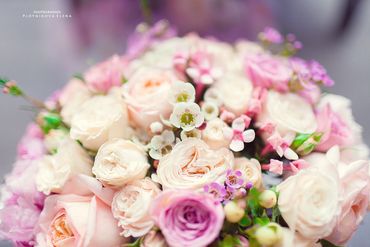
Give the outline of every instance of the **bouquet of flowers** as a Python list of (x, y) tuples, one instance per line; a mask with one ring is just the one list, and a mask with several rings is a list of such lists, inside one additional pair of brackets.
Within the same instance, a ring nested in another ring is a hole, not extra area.
[(361, 137), (361, 128), (353, 119), (349, 100), (341, 96), (321, 92), (320, 86), (328, 87), (335, 84), (318, 61), (307, 61), (296, 56), (302, 45), (293, 34), (283, 35), (273, 28), (267, 28), (258, 35), (259, 43), (243, 40), (232, 45), (209, 38), (205, 39), (194, 34), (178, 37), (173, 29), (165, 22), (160, 22), (151, 27), (141, 25), (130, 39), (126, 55), (116, 55), (72, 78), (65, 86), (43, 102), (29, 96), (12, 80), (0, 79), (4, 93), (26, 98), (38, 109), (34, 123), (30, 124), (18, 147), (18, 155), (12, 172), (6, 176), (2, 187), (0, 237), (11, 240), (15, 246), (77, 246), (81, 247), (156, 246), (192, 247), (211, 246), (231, 247), (236, 246), (268, 246), (279, 247), (302, 246), (334, 246), (347, 244), (368, 210), (370, 186), (368, 150)]

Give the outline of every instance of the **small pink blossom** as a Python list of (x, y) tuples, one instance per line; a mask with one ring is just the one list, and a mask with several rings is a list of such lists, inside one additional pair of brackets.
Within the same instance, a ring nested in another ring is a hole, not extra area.
[(89, 89), (94, 92), (106, 93), (113, 87), (118, 87), (123, 84), (124, 75), (124, 71), (126, 68), (128, 62), (123, 58), (117, 55), (115, 55), (103, 62), (92, 67), (84, 74), (84, 78)]
[(271, 159), (269, 165), (269, 171), (276, 174), (281, 175), (283, 174), (283, 162), (275, 159)]
[(261, 112), (262, 108), (262, 106), (266, 98), (267, 94), (267, 90), (264, 88), (260, 87), (256, 87), (253, 92), (252, 97), (249, 103), (249, 106), (247, 111), (247, 115), (249, 116), (253, 116), (257, 115)]
[(244, 148), (244, 143), (248, 143), (252, 142), (255, 138), (255, 131), (252, 129), (245, 129), (249, 127), (251, 119), (247, 116), (243, 115), (233, 120), (232, 125), (232, 129), (228, 128), (224, 129), (225, 136), (226, 138), (230, 138), (232, 140), (230, 144), (230, 149), (236, 152), (242, 151)]

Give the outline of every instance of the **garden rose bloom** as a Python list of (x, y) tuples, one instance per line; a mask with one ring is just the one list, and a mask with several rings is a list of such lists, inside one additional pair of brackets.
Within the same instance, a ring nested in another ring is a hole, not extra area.
[(124, 80), (124, 72), (127, 66), (128, 62), (123, 58), (117, 55), (115, 55), (103, 62), (92, 67), (84, 74), (84, 78), (89, 89), (94, 92), (102, 93), (106, 93), (113, 87), (118, 87), (122, 85)]
[(289, 88), (288, 87), (288, 83), (291, 78), (293, 72), (289, 65), (288, 61), (283, 58), (278, 57), (265, 53), (260, 53), (256, 54), (247, 56), (246, 63), (246, 71), (247, 75), (252, 82), (254, 86), (259, 87), (270, 89), (274, 89), (280, 92), (287, 92)]
[(248, 159), (244, 157), (240, 157), (235, 159), (235, 164), (234, 169), (242, 172), (243, 180), (245, 182), (244, 186), (246, 183), (250, 182), (252, 183), (254, 187), (259, 188), (262, 186), (262, 175), (260, 163), (255, 159)]
[(59, 146), (58, 152), (54, 155), (47, 155), (42, 159), (38, 163), (38, 170), (36, 178), (37, 189), (48, 195), (52, 192), (60, 192), (64, 185), (69, 179), (78, 174), (83, 174), (87, 175), (92, 176), (91, 167), (92, 169), (92, 161), (90, 157), (82, 147), (76, 142), (68, 138), (64, 143)]
[(312, 166), (306, 169), (300, 171), (295, 175), (288, 178), (276, 187), (279, 193), (278, 204), (282, 216), (292, 231), (296, 231), (305, 238), (316, 240), (326, 237), (331, 234), (335, 226), (337, 218), (340, 212), (340, 183), (337, 171), (333, 165), (328, 164), (319, 166)]
[(317, 120), (319, 125), (318, 131), (323, 133), (320, 144), (315, 148), (320, 151), (326, 151), (335, 145), (342, 147), (350, 147), (362, 143), (361, 136), (362, 129), (360, 125), (356, 123), (353, 117), (352, 112), (350, 107), (351, 103), (350, 100), (342, 96), (330, 94), (327, 94), (322, 97), (319, 103), (318, 108)]
[(35, 124), (29, 124), (27, 128), (26, 132), (18, 144), (17, 151), (18, 158), (23, 159), (37, 159), (39, 158), (46, 152), (45, 147), (43, 143), (43, 139), (44, 137), (42, 132), (40, 128)]
[(226, 137), (224, 131), (225, 128), (228, 128), (228, 126), (224, 121), (219, 118), (215, 118), (207, 123), (206, 127), (202, 132), (202, 138), (207, 144), (207, 145), (213, 149), (226, 148), (228, 147), (231, 141), (231, 139)]
[(160, 120), (160, 116), (168, 118), (173, 108), (169, 102), (169, 98), (172, 86), (175, 81), (178, 81), (170, 71), (151, 68), (146, 68), (146, 67), (137, 70), (132, 76), (128, 78), (128, 82), (123, 86), (123, 95), (128, 107), (130, 118), (136, 126), (146, 129), (154, 122)]
[(315, 116), (311, 105), (298, 95), (290, 93), (283, 94), (273, 91), (269, 91), (267, 97), (266, 101), (263, 106), (262, 112), (257, 116), (257, 125), (260, 126), (267, 123), (271, 123), (275, 125), (277, 130), (282, 137), (288, 134), (303, 133), (309, 134), (315, 132), (317, 128), (317, 124)]
[(160, 232), (153, 230), (144, 236), (142, 241), (140, 247), (168, 247), (168, 246), (164, 237)]
[(214, 150), (210, 149), (206, 143), (199, 139), (194, 138), (190, 138), (176, 144), (171, 152), (160, 160), (157, 170), (157, 177), (164, 189), (188, 189), (201, 190), (205, 185), (215, 181), (224, 180), (227, 169), (232, 169), (234, 164), (234, 158), (232, 152), (225, 148)]
[(151, 206), (150, 212), (155, 222), (159, 227), (166, 240), (171, 246), (180, 247), (206, 246), (209, 244), (218, 236), (223, 224), (224, 218), (224, 212), (221, 203), (214, 200), (210, 195), (184, 190), (169, 190), (161, 193), (155, 200)]
[(95, 96), (86, 101), (79, 110), (78, 114), (75, 114), (72, 120), (70, 133), (71, 139), (80, 140), (84, 147), (94, 150), (98, 150), (103, 143), (113, 138), (126, 138), (129, 136), (130, 132), (128, 125), (128, 117), (126, 105), (120, 100), (113, 95), (107, 96)]
[(68, 83), (61, 91), (59, 98), (59, 103), (62, 108), (60, 113), (64, 122), (71, 125), (71, 121), (74, 114), (79, 112), (77, 111), (85, 101), (92, 97), (92, 94), (87, 87), (85, 83), (78, 79), (71, 79)]
[(92, 170), (98, 180), (99, 180), (104, 184), (110, 186), (121, 186), (131, 181), (144, 178), (150, 166), (148, 162), (145, 150), (139, 145), (127, 140), (119, 139), (112, 139), (101, 146), (96, 156)]
[(218, 97), (225, 108), (227, 110), (233, 113), (238, 116), (242, 114), (246, 113), (249, 105), (249, 100), (251, 99), (253, 87), (251, 82), (245, 75), (237, 73), (232, 73), (228, 74), (219, 79), (219, 80), (211, 89), (214, 93), (219, 95)]
[(68, 183), (62, 192), (62, 194), (49, 196), (45, 202), (45, 206), (40, 216), (38, 226), (37, 242), (38, 246), (67, 246), (90, 247), (97, 247), (106, 246), (119, 247), (125, 242), (124, 238), (120, 237), (116, 220), (113, 217), (110, 207), (114, 191), (103, 187), (96, 179), (81, 175), (76, 177)]
[(369, 161), (361, 160), (349, 163), (343, 162), (340, 158), (339, 148), (337, 146), (330, 149), (326, 154), (320, 153), (313, 153), (304, 158), (306, 161), (320, 168), (326, 166), (331, 165), (335, 166), (339, 173), (341, 198), (341, 207), (339, 216), (335, 227), (332, 233), (326, 239), (337, 245), (346, 245), (346, 244), (356, 230), (366, 214), (369, 201), (370, 189)]
[(33, 246), (34, 242), (34, 230), (39, 218), (39, 216), (41, 209), (35, 205), (27, 199), (20, 197), (15, 202), (4, 206), (0, 211), (0, 217), (1, 221), (0, 226), (0, 238), (3, 239), (5, 238), (11, 240), (15, 246)]
[(369, 203), (370, 187), (370, 178), (368, 173), (369, 167), (369, 161), (359, 161), (349, 164), (340, 163), (338, 167), (341, 179), (343, 201), (342, 202), (341, 212), (336, 226), (330, 236), (326, 238), (333, 243), (340, 246), (345, 246), (346, 244), (353, 235), (364, 218), (367, 212), (367, 208)]
[(149, 214), (149, 208), (153, 201), (160, 191), (159, 187), (149, 178), (144, 178), (146, 179), (137, 180), (124, 186), (120, 191), (116, 192), (112, 204), (112, 210), (114, 218), (118, 220), (118, 224), (123, 230), (121, 234), (126, 237), (140, 237), (146, 234), (153, 227), (154, 223)]
[(305, 238), (300, 235), (301, 234), (296, 233), (290, 229), (285, 227), (283, 227), (282, 230), (283, 235), (282, 239), (279, 244), (273, 246), (276, 247), (320, 247), (323, 246), (319, 243), (316, 243), (316, 240), (308, 239)]

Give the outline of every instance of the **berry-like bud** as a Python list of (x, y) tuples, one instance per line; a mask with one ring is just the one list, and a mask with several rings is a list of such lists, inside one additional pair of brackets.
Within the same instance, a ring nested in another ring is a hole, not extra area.
[(262, 192), (259, 197), (259, 203), (262, 207), (267, 208), (271, 208), (275, 206), (277, 201), (276, 193), (274, 191), (268, 190), (266, 190)]
[(244, 209), (239, 206), (238, 204), (233, 201), (229, 201), (225, 206), (224, 209), (227, 221), (231, 222), (232, 223), (236, 223), (238, 222), (243, 218), (244, 214)]
[(271, 222), (273, 223), (268, 223), (268, 224), (257, 229), (255, 233), (255, 237), (259, 243), (263, 246), (272, 246), (276, 244), (282, 240), (283, 234), (281, 226), (276, 223)]

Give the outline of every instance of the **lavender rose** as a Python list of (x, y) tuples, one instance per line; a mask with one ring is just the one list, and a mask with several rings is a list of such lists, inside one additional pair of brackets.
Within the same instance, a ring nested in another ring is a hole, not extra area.
[(167, 243), (174, 247), (206, 246), (216, 239), (222, 227), (224, 219), (224, 212), (221, 203), (214, 200), (211, 196), (186, 190), (168, 190), (163, 192), (156, 198), (151, 206), (150, 214), (166, 239)]

